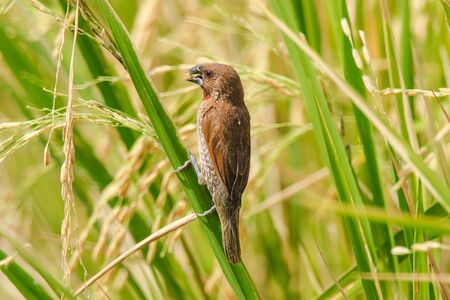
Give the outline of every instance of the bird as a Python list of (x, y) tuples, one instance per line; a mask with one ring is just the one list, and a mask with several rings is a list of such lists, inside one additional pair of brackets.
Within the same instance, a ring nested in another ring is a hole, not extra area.
[(205, 63), (189, 68), (187, 80), (199, 85), (203, 92), (203, 98), (198, 108), (197, 115), (197, 125), (198, 147), (201, 166), (196, 168), (199, 184), (206, 184), (208, 189), (212, 196), (213, 202), (221, 223), (223, 248), (227, 259), (233, 264), (241, 262), (241, 254), (239, 236), (239, 217), (242, 195), (247, 185), (249, 176), (251, 152), (250, 127), (250, 115), (244, 101), (244, 89), (238, 73), (231, 66), (217, 63)]

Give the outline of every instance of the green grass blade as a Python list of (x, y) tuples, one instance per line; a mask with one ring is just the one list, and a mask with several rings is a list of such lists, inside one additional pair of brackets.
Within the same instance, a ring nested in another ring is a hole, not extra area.
[(49, 286), (60, 299), (62, 296), (67, 297), (70, 299), (75, 299), (68, 289), (66, 289), (63, 284), (48, 271), (45, 266), (44, 267), (35, 256), (22, 246), (20, 242), (17, 241), (13, 238), (0, 230), (0, 236), (9, 242), (14, 248), (20, 256), (22, 258), (35, 270), (39, 273), (42, 278), (46, 281)]
[[(266, 13), (287, 36), (315, 63), (316, 67), (330, 78), (350, 99), (363, 113), (377, 130), (386, 137), (398, 154), (407, 162), (408, 162), (414, 171), (420, 178), (424, 184), (434, 196), (437, 201), (450, 213), (450, 187), (433, 171), (429, 168), (420, 156), (418, 156), (408, 143), (392, 128), (384, 118), (370, 108), (353, 88), (349, 87), (347, 83), (335, 72), (296, 34), (278, 19), (266, 10)], [(292, 60), (297, 59), (293, 55)]]
[[(405, 192), (402, 188), (397, 191), (399, 206), (402, 212), (406, 212), (412, 215), (412, 212), (409, 207), (407, 200)], [(410, 249), (414, 241), (414, 228), (408, 228), (404, 227), (403, 230), (405, 246)], [(398, 159), (391, 147), (388, 147), (391, 153), (393, 166), (392, 166), (394, 178), (393, 178), (396, 183), (399, 179), (397, 168), (401, 165), (398, 163)], [(409, 256), (405, 264), (404, 269), (407, 272), (411, 272), (413, 268), (413, 256)], [(412, 287), (412, 283), (407, 283), (407, 296), (412, 297), (413, 290)]]
[[(152, 123), (154, 129), (165, 152), (174, 168), (181, 166), (183, 163), (189, 159), (186, 151), (177, 136), (174, 124), (167, 114), (160, 101), (157, 94), (147, 78), (136, 53), (126, 30), (108, 2), (104, 0), (97, 1), (107, 24), (110, 29), (122, 58), (125, 66), (129, 74)], [(217, 215), (215, 214), (206, 218), (200, 218), (202, 226), (207, 237), (225, 276), (239, 299), (257, 299), (258, 296), (247, 271), (242, 263), (233, 265), (228, 262), (222, 248), (221, 238), (220, 225)], [(177, 175), (190, 203), (196, 212), (203, 212), (211, 206), (211, 199), (205, 187), (199, 185), (193, 168), (189, 168), (177, 174)]]
[[(438, 202), (429, 208), (428, 208), (424, 215), (431, 216), (440, 217), (447, 221), (449, 217), (448, 214), (442, 206)], [(357, 267), (354, 266), (342, 274), (337, 280), (337, 281), (341, 286), (345, 286), (352, 282), (353, 273), (357, 271)], [(331, 296), (339, 293), (339, 289), (336, 283), (334, 283), (327, 288), (319, 295), (314, 299), (330, 299)], [(395, 245), (408, 246), (407, 242), (405, 242), (405, 230), (401, 230), (396, 233), (394, 237)], [(381, 253), (389, 252), (393, 248), (389, 248), (391, 243), (387, 242), (382, 245), (377, 247), (377, 251)], [(427, 240), (431, 240), (439, 236), (433, 231), (430, 233), (425, 235)], [(406, 256), (400, 256), (399, 259), (400, 262), (405, 259), (410, 259)]]
[(450, 32), (450, 4), (448, 0), (440, 0), (441, 3), (444, 10), (445, 16), (447, 23), (447, 28)]
[[(327, 162), (330, 172), (333, 177), (340, 201), (357, 205), (362, 205), (362, 199), (350, 165), (346, 157), (346, 151), (328, 107), (324, 96), (316, 77), (315, 72), (309, 59), (302, 50), (295, 45), (289, 38), (285, 37), (285, 42), (293, 62), (296, 73), (301, 85), (308, 114), (314, 126), (315, 133), (322, 151), (322, 155)], [(345, 217), (345, 221), (355, 257), (358, 263), (359, 269), (363, 272), (370, 272), (377, 261), (373, 240), (369, 224), (364, 217), (360, 222)], [(373, 281), (363, 280), (364, 289), (368, 298), (378, 297), (380, 290)], [(287, 7), (276, 1), (271, 1), (274, 11), (283, 19), (287, 12)]]
[[(40, 284), (36, 282), (35, 278), (29, 274), (21, 267), (15, 262), (11, 260), (11, 262), (0, 265), (0, 269), (8, 278), (12, 283), (25, 298), (31, 300), (50, 300), (55, 298), (50, 296)], [(4, 251), (0, 249), (0, 261), (8, 259), (8, 255)]]
[[(272, 2), (283, 7), (283, 20), (275, 17), (268, 0), (234, 1), (138, 1), (101, 0), (112, 5), (129, 33), (146, 77), (173, 123), (183, 147), (192, 151), (196, 144), (195, 119), (202, 91), (184, 80), (184, 71), (198, 63), (215, 60), (233, 66), (240, 74), (252, 120), (252, 167), (242, 209), (242, 246), (244, 262), (260, 296), (269, 299), (370, 299), (445, 299), (450, 293), (438, 276), (448, 273), (445, 248), (450, 229), (450, 171), (447, 134), (450, 77), (449, 0), (428, 1), (419, 5), (407, 0), (289, 0)], [(202, 211), (210, 206), (209, 192), (189, 186), (187, 169), (177, 177), (151, 122), (132, 82), (128, 69), (141, 77), (140, 70), (125, 66), (114, 37), (97, 1), (56, 0), (8, 1), (0, 9), (0, 218), (5, 228), (0, 229), (0, 249), (11, 257), (0, 262), (2, 267), (14, 261), (55, 300), (69, 288), (60, 284), (60, 237), (63, 205), (60, 195), (59, 170), (63, 161), (61, 138), (72, 54), (76, 55), (74, 116), (76, 121), (74, 188), (76, 203), (72, 214), (81, 234), (71, 234), (79, 251), (72, 252), (70, 277), (73, 288), (132, 245), (191, 210), (197, 204)], [(220, 232), (215, 215), (198, 220), (152, 243), (116, 267), (80, 298), (145, 299), (200, 299), (245, 298), (239, 278), (229, 266), (229, 277), (240, 290), (234, 293), (215, 255), (221, 251)], [(11, 297), (25, 299), (14, 283), (0, 269), (0, 299)], [(72, 53), (75, 3), (81, 3), (77, 49)], [(50, 165), (42, 167), (42, 155), (53, 120), (56, 126), (49, 144)], [(60, 65), (54, 118), (51, 112), (56, 64)], [(189, 199), (178, 179), (183, 180), (199, 199)], [(368, 295), (365, 279), (375, 285), (375, 292)], [(421, 243), (434, 249), (426, 253), (417, 252)], [(352, 28), (343, 33), (343, 17)], [(174, 149), (182, 155), (176, 163), (185, 160), (185, 150)], [(156, 115), (159, 107), (150, 105)]]
[[(404, 77), (395, 51), (393, 35), (391, 27), (391, 22), (386, 0), (380, 0), (382, 10), (383, 30), (386, 50), (389, 68), (389, 76), (390, 86), (404, 88), (406, 87)], [(403, 94), (399, 94), (394, 97), (396, 98), (397, 110), (401, 132), (404, 138), (415, 148), (417, 148), (417, 138), (415, 135), (412, 120), (412, 114), (410, 104), (407, 97)], [(405, 46), (403, 50), (408, 49)]]
[[(109, 63), (104, 56), (99, 46), (88, 37), (82, 34), (78, 39), (77, 44), (92, 75), (95, 78), (102, 76), (114, 76), (115, 73)], [(136, 116), (135, 112), (132, 106), (130, 98), (124, 86), (120, 82), (113, 85), (106, 82), (100, 82), (97, 86), (101, 93), (106, 104), (111, 107), (122, 111), (131, 116)], [(130, 149), (137, 137), (133, 131), (129, 129), (121, 127), (118, 127), (117, 129), (121, 138), (128, 149)], [(88, 24), (84, 19), (80, 19), (79, 27), (83, 30), (89, 32)], [(63, 9), (67, 9), (67, 1), (60, 0), (59, 2)]]
[[(28, 119), (32, 119), (34, 115), (26, 105), (31, 103), (33, 105), (40, 108), (46, 107), (49, 108), (52, 106), (52, 98), (51, 94), (46, 92), (29, 78), (35, 78), (42, 79), (51, 78), (47, 69), (39, 63), (34, 63), (44, 59), (39, 57), (29, 57), (30, 53), (24, 53), (24, 46), (19, 46), (25, 43), (17, 36), (10, 38), (4, 31), (2, 22), (0, 19), (0, 51), (3, 55), (5, 61), (16, 78), (22, 86), (28, 97), (27, 101), (20, 101), (16, 102), (22, 112)], [(104, 166), (96, 156), (90, 144), (86, 142), (82, 135), (75, 131), (76, 139), (77, 142), (75, 143), (77, 159), (89, 172), (94, 180), (101, 186), (103, 186), (110, 182), (112, 178)], [(57, 101), (57, 107), (62, 104)], [(33, 47), (31, 44), (25, 46)], [(52, 86), (48, 82), (47, 86)]]
[(293, 11), (296, 17), (295, 19), (298, 23), (298, 29), (305, 34), (307, 40), (310, 45), (319, 53), (321, 52), (321, 34), (320, 25), (316, 8), (315, 1), (306, 0), (291, 0), (294, 9)]
[[(402, 22), (401, 30), (400, 51), (400, 65), (403, 76), (405, 87), (409, 89), (414, 87), (414, 66), (413, 62), (411, 42), (410, 21), (410, 6), (408, 0), (401, 0)], [(415, 120), (414, 97), (410, 96), (408, 99), (413, 119)]]
[[(115, 76), (113, 69), (109, 66), (109, 62), (105, 58), (98, 45), (97, 45), (89, 38), (85, 36), (80, 36), (77, 44), (80, 49), (87, 64), (94, 78), (107, 75), (111, 76)], [(122, 111), (131, 116), (137, 116), (131, 104), (129, 96), (122, 83), (117, 83), (113, 85), (106, 82), (100, 82), (97, 86), (101, 93), (106, 104), (111, 107)], [(128, 149), (130, 149), (136, 139), (136, 135), (132, 130), (122, 127), (118, 127), (117, 129), (123, 141)], [(86, 22), (81, 18), (82, 22), (80, 24), (81, 26)]]
[[(359, 109), (353, 103), (352, 105), (358, 129), (360, 139), (363, 146), (368, 177), (367, 184), (370, 189), (373, 196), (373, 203), (379, 207), (385, 207), (386, 203), (379, 170), (378, 165), (377, 150), (376, 152), (372, 126), (369, 121)], [(353, 48), (348, 38), (341, 29), (340, 34), (342, 48), (341, 53), (345, 79), (360, 95), (363, 99), (367, 101), (366, 91), (362, 77), (362, 71), (357, 67), (352, 54)], [(387, 225), (383, 224), (372, 224), (373, 233), (376, 244), (379, 244), (384, 241), (385, 237), (392, 237), (392, 233)], [(390, 253), (380, 257), (387, 265), (387, 270), (394, 271), (397, 265)], [(340, 20), (344, 17), (351, 28), (345, 0), (341, 2), (341, 17), (333, 22), (340, 24)]]
[[(14, 41), (0, 32), (0, 38), (6, 41), (0, 45), (0, 50), (4, 55), (5, 60), (20, 82), (28, 94), (30, 101), (22, 99), (18, 96), (16, 103), (20, 108), (24, 115), (29, 119), (33, 119), (33, 112), (28, 109), (27, 104), (32, 103), (33, 106), (40, 107), (47, 107), (51, 106), (51, 95), (28, 80), (28, 78), (22, 75), (31, 72), (36, 72), (36, 77), (48, 78), (53, 76), (44, 73), (44, 71), (34, 66), (34, 60), (26, 58), (18, 45), (23, 45), (29, 42), (24, 39), (19, 42), (17, 35)], [(76, 131), (76, 144), (75, 142), (77, 162), (80, 162), (80, 166), (85, 169), (93, 180), (89, 181), (79, 176), (75, 176), (74, 189), (79, 199), (84, 204), (88, 213), (92, 213), (92, 203), (85, 191), (85, 187), (95, 182), (102, 189), (106, 187), (111, 181), (113, 177), (105, 167), (106, 165), (97, 159), (91, 146), (84, 138), (81, 134)], [(100, 90), (107, 104), (113, 107), (117, 107), (133, 117), (135, 113), (131, 105), (124, 104), (124, 100), (128, 99), (128, 95), (120, 83), (113, 85), (106, 83), (100, 83), (104, 85)], [(101, 65), (104, 59), (105, 59), (98, 46), (94, 44), (85, 36), (81, 36), (78, 40), (79, 47), (85, 49), (82, 53), (89, 52), (96, 60), (89, 59), (87, 63), (92, 73), (98, 75), (113, 75), (114, 73), (105, 73), (113, 70), (107, 65)], [(145, 234), (141, 234), (145, 228), (149, 228), (149, 224), (145, 223), (145, 227), (136, 220), (140, 217), (137, 214), (132, 216), (132, 221), (129, 226), (129, 230), (134, 237), (138, 240), (137, 236), (146, 237), (150, 232), (146, 229)], [(128, 134), (127, 131), (122, 131), (128, 137), (128, 141), (124, 140), (126, 145), (131, 145), (134, 139), (132, 134)], [(50, 151), (55, 163), (60, 164), (61, 161), (54, 151)], [(113, 207), (118, 201), (117, 197), (108, 203)], [(163, 258), (157, 258), (162, 262), (170, 258), (168, 254)], [(166, 274), (158, 264), (156, 267), (161, 274)], [(45, 145), (46, 141), (43, 136), (39, 136), (39, 140)], [(174, 296), (172, 289), (168, 289), (168, 295)], [(174, 278), (168, 277), (168, 284)], [(125, 204), (130, 200), (124, 199)], [(95, 227), (100, 230), (99, 224)], [(59, 145), (59, 139), (55, 141)], [(31, 44), (26, 46), (32, 48)], [(126, 128), (119, 128), (119, 131)], [(116, 98), (117, 102), (112, 102)], [(46, 52), (41, 54), (45, 56)]]

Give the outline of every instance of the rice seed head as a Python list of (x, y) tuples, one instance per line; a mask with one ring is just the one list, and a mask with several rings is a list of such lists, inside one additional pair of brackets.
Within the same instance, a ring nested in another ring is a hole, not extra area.
[(374, 93), (376, 89), (371, 80), (367, 75), (363, 75), (362, 78), (362, 79), (367, 90), (372, 93), (373, 91)]
[(357, 50), (356, 49), (352, 49), (352, 55), (356, 65), (360, 70), (363, 70), (364, 66), (360, 56)]
[(411, 250), (406, 247), (400, 246), (395, 246), (395, 247), (391, 249), (391, 254), (395, 256), (407, 255), (411, 253)]
[(342, 18), (341, 21), (341, 26), (344, 33), (350, 40), (351, 41), (352, 41), (351, 34), (351, 32), (350, 27), (346, 18)]

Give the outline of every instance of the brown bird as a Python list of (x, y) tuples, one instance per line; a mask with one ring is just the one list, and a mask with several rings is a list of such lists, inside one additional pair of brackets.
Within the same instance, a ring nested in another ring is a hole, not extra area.
[(187, 80), (199, 84), (203, 91), (203, 99), (198, 109), (197, 118), (197, 124), (198, 144), (200, 159), (199, 183), (206, 184), (212, 196), (214, 204), (221, 221), (223, 245), (228, 260), (233, 263), (240, 263), (239, 220), (239, 212), (241, 205), (241, 198), (248, 181), (250, 162), (250, 116), (244, 101), (244, 91), (239, 75), (231, 66), (215, 63), (208, 63), (195, 66), (189, 70), (189, 76)]

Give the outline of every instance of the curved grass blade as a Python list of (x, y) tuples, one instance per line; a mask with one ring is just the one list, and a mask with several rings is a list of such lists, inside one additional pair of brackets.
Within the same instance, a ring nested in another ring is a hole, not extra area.
[[(327, 163), (330, 173), (332, 176), (341, 202), (358, 206), (363, 204), (359, 190), (350, 165), (347, 159), (346, 150), (330, 112), (323, 93), (310, 60), (302, 50), (291, 40), (285, 35), (285, 42), (292, 60), (294, 69), (298, 78), (303, 92), (305, 104), (308, 114), (314, 126), (314, 131), (322, 152), (322, 156)], [(360, 271), (374, 272), (374, 268), (377, 264), (377, 260), (372, 235), (369, 224), (365, 217), (358, 221), (347, 217), (344, 219), (352, 245), (353, 251)], [(364, 289), (368, 298), (373, 298), (382, 297), (379, 285), (374, 281), (363, 280)], [(289, 8), (281, 3), (276, 1), (271, 1), (272, 7), (282, 20), (288, 14)], [(291, 28), (296, 29), (293, 22), (288, 23)], [(289, 19), (284, 20), (289, 22)]]
[(31, 253), (21, 245), (21, 243), (17, 241), (13, 238), (4, 232), (0, 230), (0, 237), (2, 237), (10, 243), (21, 257), (35, 270), (39, 273), (56, 295), (60, 298), (66, 297), (70, 299), (75, 299), (68, 289), (66, 289), (62, 283), (58, 281), (58, 279), (53, 276), (39, 260), (35, 255)]
[[(449, 215), (445, 210), (439, 203), (435, 203), (435, 204), (426, 210), (425, 215), (428, 216), (440, 217), (444, 220), (449, 220)], [(342, 286), (346, 286), (352, 283), (353, 273), (357, 271), (357, 267), (354, 266), (342, 274), (336, 281)], [(330, 299), (335, 295), (339, 294), (339, 289), (336, 283), (334, 283), (327, 288), (319, 295), (315, 298), (313, 298), (317, 300), (322, 299)], [(394, 237), (395, 245), (408, 246), (409, 241), (405, 241), (405, 230), (401, 230), (396, 233)], [(377, 251), (381, 253), (385, 253), (391, 250), (390, 243), (385, 243), (377, 247)], [(431, 240), (439, 236), (444, 232), (438, 234), (434, 231), (430, 231), (425, 237), (426, 240)], [(400, 256), (399, 259), (400, 262), (405, 259), (411, 259), (407, 256)]]
[(49, 300), (53, 299), (45, 290), (40, 284), (36, 282), (35, 278), (27, 273), (27, 272), (14, 261), (7, 262), (8, 256), (5, 252), (0, 249), (0, 262), (3, 261), (4, 263), (0, 265), (0, 269), (8, 278), (11, 282), (19, 291), (26, 299), (33, 300)]
[[(174, 168), (181, 166), (183, 163), (189, 159), (186, 150), (182, 145), (177, 135), (175, 127), (162, 105), (156, 92), (146, 76), (129, 36), (122, 23), (110, 5), (107, 0), (96, 0), (99, 6), (106, 22), (111, 31), (125, 67), (129, 73), (138, 94), (151, 121), (154, 129), (167, 156)], [(233, 265), (228, 262), (225, 255), (222, 247), (220, 225), (217, 215), (215, 214), (201, 219), (201, 224), (225, 276), (239, 299), (259, 299), (250, 277), (245, 267), (242, 263)], [(177, 174), (177, 175), (190, 203), (194, 209), (195, 212), (200, 213), (208, 209), (211, 205), (211, 198), (205, 187), (202, 187), (198, 184), (196, 174), (192, 168), (188, 168)]]
[[(318, 56), (298, 35), (265, 8), (261, 6), (264, 10), (266, 14), (275, 25), (280, 28), (293, 43), (301, 49), (320, 71), (330, 78), (343, 93), (348, 96), (351, 101), (355, 104), (381, 134), (385, 136), (394, 149), (411, 167), (424, 184), (433, 195), (436, 200), (450, 213), (450, 188), (424, 161), (411, 147), (388, 123), (380, 114), (372, 110), (352, 87), (349, 87), (347, 83)], [(295, 56), (291, 59), (296, 59)]]
[[(373, 203), (379, 207), (385, 207), (386, 203), (382, 185), (381, 178), (378, 166), (377, 152), (373, 135), (373, 128), (369, 121), (354, 103), (352, 104), (360, 139), (363, 146), (368, 177), (368, 184), (373, 196)], [(353, 86), (363, 99), (367, 100), (364, 84), (361, 71), (357, 66), (353, 57), (353, 49), (348, 37), (345, 34), (343, 30), (339, 30), (340, 34), (335, 39), (341, 39), (341, 56), (345, 79), (349, 84)], [(389, 240), (392, 240), (392, 233), (387, 225), (383, 224), (372, 224), (373, 233), (376, 244), (381, 244), (385, 237), (390, 237)], [(379, 258), (385, 261), (388, 266), (387, 270), (392, 271), (398, 267), (394, 257), (388, 253)], [(340, 9), (341, 14), (339, 20), (333, 20), (339, 24), (340, 20), (345, 19), (350, 28), (349, 18), (345, 1), (340, 1), (341, 8)]]

